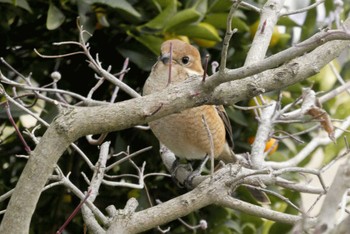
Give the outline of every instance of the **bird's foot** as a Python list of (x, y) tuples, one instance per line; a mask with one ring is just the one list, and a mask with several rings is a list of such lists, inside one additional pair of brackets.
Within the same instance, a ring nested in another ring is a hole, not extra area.
[(198, 168), (191, 173), (185, 180), (184, 182), (184, 186), (188, 189), (193, 189), (193, 179), (197, 176), (201, 175), (202, 172), (205, 165), (209, 158), (209, 157), (207, 154), (202, 160)]
[(192, 168), (191, 164), (181, 164), (177, 158), (172, 165), (170, 173), (171, 173), (172, 180), (178, 185), (176, 186), (183, 188), (185, 186), (185, 182), (184, 184), (180, 182), (177, 178), (177, 171), (180, 169), (187, 170), (185, 171), (193, 172), (193, 168)]

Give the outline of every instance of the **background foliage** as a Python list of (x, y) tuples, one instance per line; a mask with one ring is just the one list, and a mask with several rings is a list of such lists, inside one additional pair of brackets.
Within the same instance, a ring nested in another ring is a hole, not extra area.
[[(160, 44), (166, 39), (177, 38), (197, 45), (203, 57), (209, 53), (211, 61), (218, 61), (226, 26), (226, 18), (232, 1), (220, 0), (192, 0), (188, 1), (170, 0), (120, 0), (116, 1), (94, 0), (75, 1), (71, 0), (34, 1), (18, 0), (0, 0), (0, 56), (25, 76), (30, 76), (40, 86), (53, 82), (49, 75), (54, 71), (59, 71), (63, 77), (58, 84), (61, 89), (73, 91), (85, 96), (96, 82), (94, 74), (81, 55), (57, 59), (42, 59), (34, 53), (33, 48), (46, 55), (69, 53), (78, 49), (71, 46), (53, 46), (53, 42), (78, 40), (77, 16), (84, 27), (94, 36), (89, 38), (92, 54), (98, 54), (105, 67), (112, 65), (112, 72), (116, 73), (121, 70), (125, 57), (130, 59), (130, 70), (123, 81), (141, 93), (143, 84), (159, 52)], [(202, 219), (208, 220), (209, 226), (205, 233), (285, 233), (291, 226), (271, 222), (220, 207), (211, 206), (183, 218), (189, 223), (195, 225)], [(53, 233), (58, 229), (80, 201), (63, 187), (56, 187), (43, 193), (32, 221), (32, 233)], [(14, 155), (26, 154), (1, 104), (0, 113), (0, 195), (14, 187), (25, 164), (26, 160)], [(152, 144), (153, 150), (142, 154), (135, 159), (139, 166), (145, 159), (147, 163), (146, 172), (165, 172), (158, 154), (158, 142), (149, 130), (128, 129), (123, 131), (110, 133), (106, 139), (113, 142), (113, 152), (126, 151), (128, 146), (131, 153)], [(318, 13), (315, 9), (308, 11), (304, 25), (300, 25), (288, 17), (283, 18), (277, 23), (284, 28), (275, 29), (268, 53), (275, 53), (288, 47), (296, 36), (294, 28), (301, 29), (300, 39), (307, 38), (323, 27), (327, 26), (327, 18), (334, 9), (333, 2), (327, 0), (325, 4), (325, 15), (321, 23), (316, 20)], [(239, 31), (232, 37), (227, 67), (234, 68), (242, 65), (257, 27), (259, 17), (257, 13), (242, 8), (236, 12), (232, 23)], [(257, 123), (252, 112), (246, 111), (239, 111), (231, 107), (226, 107), (234, 128), (235, 152), (244, 152), (250, 149), (247, 137), (254, 136)], [(112, 203), (118, 208), (122, 208), (128, 198), (134, 196), (139, 200), (141, 209), (149, 206), (145, 191), (125, 188), (114, 188), (103, 186), (96, 202), (100, 209)], [(300, 96), (302, 87), (313, 85), (317, 91), (327, 91), (338, 85), (334, 76), (326, 66), (318, 75), (301, 84), (295, 85), (283, 91), (282, 104), (288, 104)], [(88, 186), (84, 181), (80, 172), (91, 173), (87, 166), (74, 150), (68, 150), (58, 163), (66, 174), (71, 171), (70, 179), (84, 192)], [(176, 186), (170, 178), (150, 177), (145, 182), (152, 197), (164, 201), (187, 191)], [(349, 96), (345, 94), (330, 101), (324, 106), (334, 119), (340, 119), (350, 114), (350, 110), (348, 106)], [(286, 140), (279, 143), (279, 150), (267, 157), (272, 160), (286, 160), (305, 145)], [(41, 117), (50, 122), (57, 112), (55, 105), (38, 101), (34, 104), (35, 111), (41, 113)], [(30, 123), (23, 113), (11, 105), (11, 111), (20, 129), (33, 128), (36, 123)], [(98, 147), (89, 145), (83, 137), (76, 143), (94, 162), (98, 155)], [(109, 100), (114, 86), (105, 82), (95, 94), (94, 98), (100, 100)], [(67, 228), (68, 233), (82, 233), (83, 227), (82, 219), (78, 214)], [(336, 144), (323, 147), (327, 162), (337, 155), (343, 143)], [(277, 199), (271, 198), (273, 209), (289, 213), (297, 213)], [(349, 79), (349, 65), (336, 60), (334, 63), (345, 79)], [(277, 126), (277, 129), (295, 132), (308, 128), (305, 124)], [(187, 229), (176, 220), (170, 224), (173, 233), (189, 233)], [(131, 173), (132, 167), (127, 162), (114, 169), (115, 174)], [(0, 63), (0, 70), (7, 78), (18, 79), (17, 75)], [(279, 191), (297, 203), (301, 196), (285, 191)], [(236, 195), (250, 202), (254, 202), (243, 188)], [(117, 101), (126, 100), (128, 96), (120, 92)], [(244, 106), (254, 105), (247, 100), (237, 104)], [(254, 4), (260, 8), (265, 1), (256, 0)], [(308, 142), (312, 136), (304, 135), (301, 140)], [(348, 14), (349, 6), (345, 5), (343, 16)], [(270, 93), (269, 98), (276, 99), (277, 93)], [(0, 204), (0, 210), (5, 209), (7, 202)], [(32, 149), (35, 147), (30, 139), (26, 138)], [(40, 135), (46, 130), (42, 127), (38, 133)], [(28, 103), (36, 101), (28, 98)], [(8, 92), (11, 93), (10, 87), (6, 87)]]

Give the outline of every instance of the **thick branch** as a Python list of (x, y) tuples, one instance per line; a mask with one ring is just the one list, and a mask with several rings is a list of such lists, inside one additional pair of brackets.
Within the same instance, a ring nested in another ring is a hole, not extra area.
[(348, 158), (345, 163), (340, 166), (334, 178), (335, 178), (330, 187), (323, 204), (317, 221), (316, 229), (315, 233), (328, 233), (335, 228), (336, 223), (337, 225), (336, 214), (338, 210), (338, 206), (343, 196), (347, 191), (350, 187), (350, 159)]
[(279, 0), (277, 1), (267, 1), (264, 6), (261, 12), (259, 25), (255, 34), (253, 42), (251, 47), (248, 52), (246, 60), (244, 65), (250, 65), (258, 61), (263, 60), (265, 56), (273, 33), (274, 27), (278, 20), (280, 11), (282, 10), (285, 0)]
[[(262, 72), (269, 67), (264, 60), (258, 64), (230, 71), (223, 77), (214, 76), (210, 79), (218, 79), (218, 84), (232, 80), (236, 81), (221, 85), (211, 92), (203, 86), (210, 81), (204, 82), (193, 80), (178, 85), (170, 86), (162, 92), (118, 103), (95, 107), (65, 109), (49, 128), (32, 154), (19, 180), (16, 188), (12, 196), (0, 228), (0, 233), (28, 233), (30, 221), (41, 192), (57, 161), (69, 144), (84, 135), (120, 130), (148, 122), (173, 113), (192, 107), (204, 104), (233, 103), (253, 96), (264, 91), (277, 90), (300, 81), (319, 71), (323, 66), (336, 57), (350, 44), (346, 41), (333, 41), (321, 46), (308, 54), (302, 56), (278, 68)], [(256, 79), (249, 78), (238, 80), (254, 73), (261, 72)], [(14, 219), (23, 221), (19, 223), (11, 222)], [(309, 45), (305, 44), (300, 47)]]
[(245, 213), (256, 216), (283, 223), (294, 224), (301, 219), (300, 218), (299, 216), (298, 216), (287, 214), (282, 213), (251, 204), (240, 200), (230, 196), (219, 196), (218, 195), (216, 204), (222, 206), (232, 208), (236, 210), (239, 210)]
[[(57, 123), (53, 123), (42, 138), (39, 144), (32, 153), (29, 158), (26, 166), (23, 171), (8, 205), (7, 211), (4, 216), (0, 229), (0, 233), (28, 233), (31, 217), (35, 209), (42, 190), (53, 170), (59, 158), (72, 141), (56, 130)], [(13, 222), (13, 220), (20, 220), (24, 222)]]
[[(322, 67), (323, 67), (339, 55), (343, 51), (349, 47), (349, 41), (333, 41), (327, 43), (324, 45), (317, 48), (309, 53), (292, 60), (278, 68), (267, 70), (253, 77), (252, 76), (241, 80), (237, 80), (219, 85), (214, 91), (212, 95), (211, 103), (218, 103), (229, 104), (242, 100), (240, 97), (241, 92), (245, 93), (245, 98), (250, 98), (259, 94), (276, 90), (278, 90), (304, 80), (309, 77), (319, 72)], [(245, 72), (239, 68), (228, 72), (228, 76), (240, 77), (244, 76)], [(260, 64), (265, 64), (269, 58), (255, 65), (260, 67)], [(245, 70), (250, 70), (250, 65)], [(316, 59), (321, 57), (323, 59)], [(255, 66), (254, 69), (258, 69)]]
[[(123, 233), (139, 233), (160, 225), (165, 224), (179, 217), (182, 217), (194, 211), (211, 204), (216, 204), (223, 205), (226, 207), (245, 212), (252, 215), (258, 215), (261, 217), (281, 222), (293, 224), (300, 220), (300, 216), (285, 214), (237, 200), (229, 196), (232, 191), (232, 184), (238, 185), (245, 182), (246, 180), (256, 180), (255, 176), (247, 177), (250, 174), (254, 174), (254, 171), (244, 168), (242, 168), (238, 165), (227, 165), (215, 174), (213, 178), (208, 178), (196, 188), (185, 194), (153, 207), (134, 213), (129, 216), (125, 216), (115, 221), (111, 226), (108, 233), (112, 233), (111, 229), (117, 230)], [(263, 179), (264, 183), (273, 182), (274, 178), (269, 176), (257, 175)], [(122, 225), (125, 229), (120, 229)]]
[[(256, 61), (253, 63), (236, 69), (228, 70), (226, 74), (224, 75), (216, 73), (207, 79), (206, 84), (205, 82), (206, 87), (211, 87), (226, 82), (239, 79), (250, 76), (269, 69), (274, 68), (282, 64), (300, 56), (303, 57), (304, 54), (317, 48), (321, 48), (323, 44), (336, 40), (350, 40), (350, 35), (344, 31), (338, 30), (329, 30), (327, 31), (322, 31), (316, 34), (310, 38), (294, 46), (282, 51), (263, 60), (258, 62)], [(350, 17), (343, 24), (350, 28)], [(316, 69), (321, 69), (318, 67), (313, 67)], [(319, 70), (314, 71), (319, 73)]]
[[(255, 34), (253, 42), (251, 47), (246, 58), (245, 65), (251, 65), (255, 63), (264, 59), (273, 33), (274, 28), (278, 20), (279, 16), (284, 4), (284, 0), (277, 1), (267, 1), (262, 9), (260, 17), (260, 21), (258, 29)], [(257, 131), (254, 143), (253, 142), (250, 158), (252, 167), (257, 168), (262, 168), (264, 164), (264, 153), (265, 145), (273, 128), (273, 117), (277, 103), (273, 101), (272, 106), (261, 109), (260, 123)]]

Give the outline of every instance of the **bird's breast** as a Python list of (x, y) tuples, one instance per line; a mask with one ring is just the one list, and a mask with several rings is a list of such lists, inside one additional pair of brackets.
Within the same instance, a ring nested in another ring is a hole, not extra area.
[[(159, 140), (179, 157), (189, 159), (201, 159), (207, 155), (210, 155), (211, 150), (210, 145), (210, 138), (207, 129), (209, 129), (214, 145), (214, 156), (216, 157), (221, 154), (226, 143), (225, 134), (225, 127), (214, 106), (205, 105), (205, 106), (196, 107), (188, 110), (183, 111), (177, 114), (173, 114), (149, 123), (152, 130)], [(203, 115), (207, 123), (207, 128), (203, 122), (202, 117)]]
[(158, 61), (153, 67), (151, 72), (145, 83), (145, 84), (143, 88), (143, 95), (147, 95), (152, 93), (161, 91), (168, 87), (170, 81), (170, 84), (174, 84), (179, 83), (187, 79), (188, 79), (189, 75), (186, 69), (185, 69), (181, 66), (177, 64), (172, 64), (171, 71), (170, 80), (169, 78), (169, 66), (168, 64), (164, 64), (160, 61)]

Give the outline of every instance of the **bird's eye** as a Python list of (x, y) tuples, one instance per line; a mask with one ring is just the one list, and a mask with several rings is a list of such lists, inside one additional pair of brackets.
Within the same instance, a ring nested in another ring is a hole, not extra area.
[(184, 58), (183, 56), (181, 60), (184, 65), (188, 64), (190, 59), (188, 56), (184, 56)]

